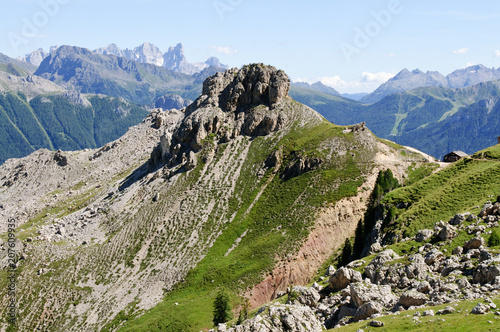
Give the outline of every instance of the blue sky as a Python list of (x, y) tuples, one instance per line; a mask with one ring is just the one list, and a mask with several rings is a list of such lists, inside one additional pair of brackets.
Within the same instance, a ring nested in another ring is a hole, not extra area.
[(164, 51), (182, 41), (189, 62), (199, 62), (216, 55), (223, 63), (236, 67), (253, 62), (264, 62), (285, 70), (293, 80), (321, 81), (344, 93), (370, 91), (404, 68), (438, 71), (445, 75), (456, 69), (465, 67), (469, 64), (483, 64), (488, 67), (500, 67), (500, 2), (491, 0), (478, 1), (380, 0), (314, 0), (308, 1), (282, 0), (188, 0), (183, 1), (147, 0), (0, 0), (0, 52), (15, 58), (40, 47), (48, 50), (51, 45), (74, 45), (93, 49), (114, 43), (123, 48), (133, 48), (147, 41), (156, 45)]

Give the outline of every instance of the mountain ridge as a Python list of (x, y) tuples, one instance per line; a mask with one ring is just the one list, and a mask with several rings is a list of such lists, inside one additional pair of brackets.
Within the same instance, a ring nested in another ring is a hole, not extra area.
[[(316, 221), (316, 212), (327, 206), (332, 207), (343, 198), (356, 196), (377, 164), (376, 156), (380, 149), (395, 157), (395, 172), (402, 177), (410, 163), (405, 161), (409, 156), (380, 141), (364, 125), (334, 126), (312, 109), (296, 102), (288, 96), (290, 81), (284, 72), (262, 64), (254, 64), (214, 75), (205, 80), (201, 96), (185, 110), (154, 111), (140, 124), (131, 128), (123, 137), (98, 149), (68, 152), (40, 150), (22, 160), (10, 159), (0, 167), (0, 178), (4, 178), (0, 191), (3, 204), (0, 214), (16, 219), (18, 250), (26, 256), (20, 263), (18, 290), (26, 300), (30, 311), (20, 310), (18, 323), (21, 329), (33, 330), (44, 325), (52, 330), (95, 330), (125, 328), (144, 330), (157, 328), (198, 330), (210, 324), (212, 296), (220, 285), (232, 287), (232, 297), (240, 298), (241, 291), (259, 283), (276, 264), (276, 257), (285, 258), (299, 249)], [(60, 304), (50, 317), (41, 315), (45, 307)], [(326, 251), (333, 251), (348, 233), (343, 233)], [(21, 190), (26, 198), (21, 203), (16, 200)], [(351, 228), (358, 221), (343, 219)]]
[(475, 65), (462, 69), (456, 70), (446, 76), (446, 77), (436, 71), (428, 71), (425, 73), (418, 69), (411, 71), (404, 69), (379, 87), (375, 91), (368, 95), (363, 97), (360, 101), (366, 103), (374, 103), (380, 101), (385, 97), (395, 93), (399, 93), (426, 86), (443, 87), (457, 89), (468, 87), (481, 83), (500, 79), (500, 68), (487, 68), (482, 65)]

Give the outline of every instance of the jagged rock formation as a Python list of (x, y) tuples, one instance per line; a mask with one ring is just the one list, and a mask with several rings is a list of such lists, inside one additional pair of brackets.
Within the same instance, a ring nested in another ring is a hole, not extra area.
[[(198, 152), (202, 148), (205, 141), (214, 135), (224, 143), (240, 135), (257, 136), (264, 136), (283, 128), (287, 120), (283, 112), (272, 111), (287, 96), (290, 85), (290, 81), (285, 73), (274, 68), (258, 64), (244, 67), (240, 70), (232, 69), (222, 73), (218, 73), (204, 82), (202, 95), (185, 110), (186, 116), (174, 133), (167, 133), (163, 138), (159, 147), (160, 159), (166, 160), (171, 164), (179, 163), (190, 151)], [(259, 106), (252, 109), (251, 106)]]

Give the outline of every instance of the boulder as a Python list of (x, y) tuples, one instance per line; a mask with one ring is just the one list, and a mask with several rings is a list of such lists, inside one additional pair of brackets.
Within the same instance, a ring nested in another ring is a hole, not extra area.
[(485, 314), (489, 312), (490, 308), (490, 307), (482, 303), (479, 303), (472, 309), (471, 314)]
[(343, 289), (352, 283), (357, 282), (362, 282), (362, 276), (360, 272), (345, 267), (341, 267), (330, 277), (329, 282), (330, 288), (334, 290), (339, 290)]
[(315, 288), (311, 287), (293, 286), (289, 294), (289, 299), (286, 304), (291, 304), (295, 305), (300, 304), (305, 305), (311, 307), (315, 307), (320, 299), (320, 296), (318, 292)]
[(330, 265), (327, 270), (325, 274), (325, 276), (333, 276), (336, 271), (335, 267), (331, 265)]
[(450, 219), (449, 224), (452, 225), (456, 226), (461, 224), (469, 217), (470, 213), (471, 212), (467, 212), (462, 214), (457, 214), (453, 217)]
[(371, 321), (367, 324), (372, 327), (382, 327), (386, 324), (385, 323), (380, 321), (374, 320)]
[(370, 278), (372, 278), (377, 270), (387, 262), (396, 259), (400, 258), (392, 249), (388, 249), (383, 251), (374, 258), (368, 265), (365, 269), (365, 274)]
[(449, 225), (446, 225), (439, 231), (438, 236), (442, 241), (446, 241), (451, 240), (458, 236), (458, 234), (456, 229), (454, 226), (447, 224)]
[(415, 236), (415, 241), (419, 242), (423, 242), (429, 239), (433, 236), (434, 232), (433, 230), (427, 229), (422, 229), (424, 230), (420, 230)]
[(390, 286), (386, 285), (382, 286), (360, 282), (361, 283), (352, 283), (350, 286), (350, 290), (351, 302), (358, 308), (369, 302), (379, 302), (386, 306), (393, 306), (397, 302), (397, 298), (392, 292)]
[(417, 290), (418, 292), (425, 293), (429, 293), (432, 288), (429, 282), (427, 281), (423, 281), (418, 285)]
[(405, 267), (406, 276), (410, 279), (424, 279), (429, 269), (425, 262), (425, 260), (422, 255), (418, 254), (409, 257), (410, 264)]
[(339, 321), (346, 317), (352, 317), (356, 314), (357, 310), (355, 307), (349, 304), (345, 304), (347, 305), (340, 306), (338, 311), (338, 315), (337, 318)]
[(423, 316), (434, 316), (435, 314), (434, 310), (431, 309), (423, 311)]
[(424, 258), (425, 262), (427, 265), (431, 265), (444, 259), (444, 254), (440, 251), (436, 249), (433, 249), (427, 253)]
[(456, 310), (456, 309), (450, 306), (448, 306), (445, 308), (437, 311), (438, 316), (439, 315), (442, 315), (454, 313)]
[(475, 283), (479, 283), (484, 284), (489, 283), (494, 284), (496, 281), (496, 277), (500, 276), (500, 266), (495, 265), (494, 263), (490, 265), (485, 263), (481, 264), (480, 264), (474, 269), (473, 274), (473, 282)]
[(54, 154), (53, 160), (60, 166), (63, 167), (68, 165), (68, 160), (61, 150), (57, 150)]
[(307, 332), (311, 331), (316, 332), (320, 332), (323, 330), (322, 325), (311, 309), (306, 306), (301, 306), (276, 304), (269, 307), (270, 308), (250, 319), (244, 321), (242, 325), (227, 329), (227, 332), (254, 331), (271, 331), (282, 332), (286, 331)]
[(485, 245), (485, 239), (480, 236), (473, 238), (465, 243), (464, 248), (465, 252), (466, 251), (474, 249), (479, 249), (480, 247)]
[(494, 206), (491, 202), (487, 202), (483, 207), (479, 214), (480, 217), (483, 217), (492, 214), (494, 207)]
[(354, 316), (354, 320), (357, 321), (365, 319), (382, 312), (383, 308), (381, 304), (374, 302), (367, 302), (358, 308)]
[(400, 296), (399, 301), (400, 304), (407, 308), (414, 306), (420, 306), (426, 303), (428, 299), (429, 298), (425, 295), (419, 292), (412, 290), (404, 293)]

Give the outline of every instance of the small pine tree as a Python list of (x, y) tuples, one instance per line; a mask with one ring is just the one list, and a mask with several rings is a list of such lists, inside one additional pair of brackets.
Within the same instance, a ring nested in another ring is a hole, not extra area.
[(225, 291), (221, 290), (218, 293), (214, 301), (213, 318), (214, 327), (221, 323), (224, 323), (232, 319), (232, 315), (231, 308), (229, 301), (229, 296)]
[(346, 239), (342, 252), (340, 259), (339, 267), (345, 266), (350, 263), (352, 254), (352, 247), (350, 239)]
[(500, 236), (496, 230), (493, 230), (493, 231), (489, 238), (488, 242), (488, 246), (492, 247), (500, 245)]
[(249, 300), (245, 298), (245, 302), (242, 307), (239, 313), (239, 316), (236, 325), (241, 325), (248, 317)]

